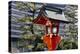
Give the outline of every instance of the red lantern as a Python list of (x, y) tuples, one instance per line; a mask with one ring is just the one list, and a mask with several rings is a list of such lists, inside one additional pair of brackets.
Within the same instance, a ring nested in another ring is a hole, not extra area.
[[(47, 46), (49, 51), (50, 50), (55, 50), (61, 39), (61, 38), (58, 33), (59, 31), (59, 26), (60, 22), (68, 22), (66, 18), (62, 15), (64, 13), (57, 15), (58, 14), (54, 14), (54, 12), (48, 10), (47, 12), (45, 9), (45, 11), (42, 11), (42, 8), (41, 11), (37, 18), (33, 20), (33, 23), (38, 24), (45, 25), (46, 28), (44, 29), (46, 29), (45, 34), (43, 37), (43, 41)], [(47, 14), (47, 15), (43, 13), (46, 11)], [(57, 9), (60, 11), (62, 10)]]
[(59, 35), (58, 36), (59, 25), (59, 21), (53, 20), (54, 21), (47, 19), (49, 18), (43, 18), (45, 17), (41, 16), (40, 17), (34, 20), (33, 22), (37, 24), (40, 24), (45, 25), (46, 29), (46, 31), (44, 32), (46, 32), (44, 36), (43, 37), (43, 41), (47, 46), (49, 51), (50, 50), (55, 50), (61, 39)]

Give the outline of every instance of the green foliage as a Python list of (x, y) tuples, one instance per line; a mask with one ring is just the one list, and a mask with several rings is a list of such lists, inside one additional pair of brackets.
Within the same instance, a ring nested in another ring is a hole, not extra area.
[(35, 5), (33, 2), (27, 2), (29, 3), (25, 2), (26, 3), (22, 2), (17, 2), (16, 5), (17, 5), (17, 9), (26, 11), (27, 10), (34, 11), (35, 7), (34, 9)]
[[(25, 31), (22, 33), (22, 37), (20, 41), (19, 39), (19, 44), (20, 42), (19, 46), (23, 48), (26, 48), (27, 50), (32, 49), (34, 51), (40, 50), (44, 49), (44, 46), (41, 39), (40, 38), (41, 35), (38, 33), (40, 36), (34, 35), (36, 34), (32, 32), (36, 32), (32, 30), (34, 29), (33, 25), (29, 26), (25, 25), (22, 25), (20, 28), (20, 30)], [(25, 16), (23, 18), (17, 19), (17, 22), (20, 22), (24, 24), (25, 23), (32, 22), (32, 21), (34, 18), (34, 11), (35, 7), (34, 9), (35, 5), (34, 3), (29, 3), (17, 2), (17, 9), (22, 10), (20, 11), (24, 10), (22, 11), (28, 11), (29, 10), (33, 12), (33, 17), (27, 16), (26, 15), (26, 14), (24, 14)], [(41, 32), (41, 30), (37, 29), (35, 29), (39, 32)], [(38, 28), (38, 27), (37, 26), (37, 28)], [(27, 43), (27, 44), (26, 45), (26, 43)]]
[(67, 5), (65, 9), (67, 10), (65, 11), (64, 12), (64, 13), (67, 19), (68, 17), (69, 21), (76, 23), (75, 22), (79, 19), (75, 17), (78, 15), (76, 13), (78, 12), (76, 11), (78, 8), (78, 6), (77, 5)]
[(68, 39), (64, 40), (66, 39), (63, 39), (58, 46), (57, 50), (61, 50), (74, 49), (78, 49), (78, 46), (77, 41), (72, 41)]
[[(68, 5), (66, 6), (66, 11), (64, 11), (66, 18), (69, 19), (70, 22), (73, 22), (68, 24), (69, 25), (69, 29), (66, 30), (68, 31), (69, 34), (68, 34), (68, 36), (70, 40), (73, 40), (74, 42), (72, 42), (70, 41), (70, 44), (69, 41), (66, 42), (69, 43), (69, 47), (68, 46), (65, 46), (66, 48), (70, 48), (71, 45), (71, 50), (73, 48), (72, 46), (74, 45), (77, 45), (75, 46), (77, 48), (76, 46), (78, 46), (78, 44), (76, 44), (77, 41), (76, 40), (78, 36), (78, 25), (76, 25), (78, 21), (78, 18), (77, 18), (77, 11), (76, 11), (78, 9), (78, 6), (77, 5)], [(67, 32), (66, 32), (66, 35), (67, 35)], [(71, 44), (74, 43), (74, 44)], [(66, 26), (68, 26), (66, 25)], [(76, 41), (76, 42), (75, 41)]]
[(33, 20), (32, 17), (30, 17), (26, 16), (28, 17), (24, 17), (16, 20), (19, 22), (23, 22), (21, 23), (26, 22), (24, 23), (28, 22), (31, 22)]
[(32, 35), (25, 35), (27, 34), (23, 35), (23, 37), (21, 38), (28, 39), (32, 40), (34, 36)]

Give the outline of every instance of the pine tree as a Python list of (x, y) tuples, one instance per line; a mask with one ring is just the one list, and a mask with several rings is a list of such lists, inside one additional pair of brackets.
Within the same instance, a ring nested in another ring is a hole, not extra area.
[[(78, 25), (76, 25), (78, 21), (77, 14), (77, 10), (78, 6), (76, 5), (66, 5), (65, 8), (64, 12), (65, 16), (71, 23), (65, 25), (65, 37), (64, 36), (64, 40), (63, 38), (60, 44), (59, 44), (57, 49), (59, 50), (62, 49), (64, 50), (69, 49), (77, 49), (78, 47), (78, 37), (77, 39), (78, 35)], [(65, 38), (66, 37), (67, 37), (69, 38)]]
[[(43, 34), (43, 32), (42, 33), (40, 29), (37, 29), (37, 28), (40, 28), (32, 24), (32, 20), (35, 19), (35, 12), (37, 8), (35, 7), (37, 5), (34, 2), (17, 2), (17, 3), (16, 5), (18, 10), (20, 10), (20, 11), (30, 11), (32, 13), (32, 16), (29, 16), (27, 14), (24, 14), (24, 17), (19, 19), (17, 19), (17, 21), (26, 24), (29, 22), (30, 23), (30, 26), (27, 25), (28, 26), (24, 25), (20, 27), (20, 30), (25, 31), (23, 32), (22, 37), (23, 39), (21, 39), (21, 41), (18, 42), (24, 42), (20, 44), (23, 44), (23, 47), (28, 49), (28, 51), (37, 51), (37, 50), (43, 50), (44, 49), (43, 47), (44, 47), (44, 45), (41, 39), (40, 39), (41, 37), (40, 37)], [(36, 33), (36, 31), (39, 31), (37, 32), (38, 33), (38, 35), (35, 34)], [(41, 33), (38, 33), (38, 32), (41, 32)], [(39, 45), (40, 47), (38, 47)], [(26, 43), (28, 43), (26, 44)], [(35, 33), (34, 33), (35, 32)], [(24, 44), (23, 43), (24, 43)], [(30, 43), (30, 44), (29, 44)]]

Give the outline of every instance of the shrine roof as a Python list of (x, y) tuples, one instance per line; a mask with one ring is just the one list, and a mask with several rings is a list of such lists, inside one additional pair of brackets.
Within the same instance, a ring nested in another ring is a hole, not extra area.
[(65, 17), (64, 13), (65, 7), (65, 5), (54, 5), (56, 4), (53, 5), (49, 4), (45, 6), (44, 7), (42, 14), (46, 16), (48, 18), (61, 21), (68, 22), (70, 21)]
[(68, 22), (69, 20), (65, 17), (64, 12), (60, 13), (47, 10), (45, 10), (45, 16), (51, 19), (57, 20), (64, 21)]
[[(34, 20), (34, 23), (40, 24), (45, 24), (47, 20), (46, 21), (46, 17), (47, 19), (56, 20), (63, 22), (67, 22), (66, 23), (70, 21), (65, 17), (64, 12), (64, 8), (65, 6), (60, 7), (57, 5), (58, 6), (54, 5), (48, 4), (44, 6), (40, 9), (39, 15), (38, 13), (37, 19)], [(41, 19), (45, 18), (44, 19), (44, 20)], [(44, 22), (45, 23), (43, 23), (43, 22)]]

